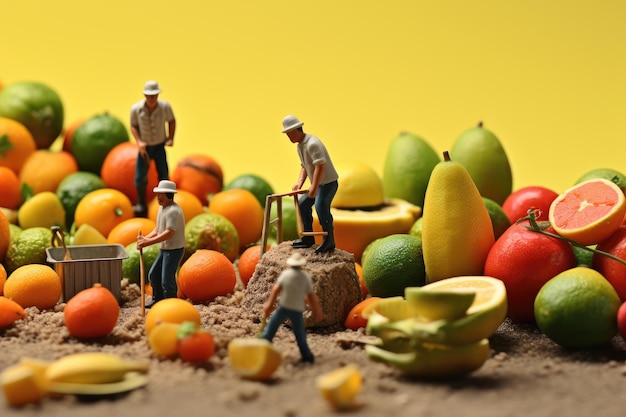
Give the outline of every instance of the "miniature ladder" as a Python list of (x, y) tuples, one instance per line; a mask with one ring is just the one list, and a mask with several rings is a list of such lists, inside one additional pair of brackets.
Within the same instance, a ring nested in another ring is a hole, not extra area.
[[(268, 235), (271, 225), (276, 223), (277, 227), (277, 243), (281, 243), (283, 238), (282, 223), (282, 198), (288, 196), (293, 196), (295, 208), (297, 224), (297, 230), (300, 237), (307, 236), (326, 236), (328, 232), (304, 232), (298, 201), (298, 195), (309, 192), (306, 190), (298, 190), (281, 194), (269, 194), (266, 196), (266, 200), (264, 216), (264, 221), (261, 242), (261, 257), (265, 253), (267, 245)], [(275, 201), (277, 205), (277, 218), (271, 220), (271, 204)]]

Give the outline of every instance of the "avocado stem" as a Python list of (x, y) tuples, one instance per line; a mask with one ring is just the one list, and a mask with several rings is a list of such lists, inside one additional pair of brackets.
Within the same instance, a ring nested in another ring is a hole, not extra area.
[(529, 209), (527, 212), (528, 216), (519, 219), (515, 222), (518, 224), (523, 221), (528, 220), (530, 225), (525, 227), (531, 231), (562, 240), (572, 245), (591, 252), (606, 256), (626, 266), (626, 261), (616, 256), (606, 252), (593, 248), (587, 246), (571, 239), (552, 233), (545, 231), (545, 228), (550, 226), (550, 222), (542, 222), (541, 226), (536, 219), (536, 209)]

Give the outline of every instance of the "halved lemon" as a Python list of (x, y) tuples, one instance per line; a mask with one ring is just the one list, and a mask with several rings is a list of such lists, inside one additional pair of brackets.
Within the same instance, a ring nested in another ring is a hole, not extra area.
[(228, 357), (231, 365), (237, 374), (246, 379), (259, 380), (268, 380), (278, 368), (282, 362), (282, 358), (281, 354), (268, 340), (259, 338), (237, 338), (230, 341), (228, 345)]
[(429, 320), (437, 320), (441, 319), (450, 320), (455, 320), (464, 316), (469, 307), (473, 304), (476, 294), (474, 291), (466, 289), (436, 289), (420, 287), (407, 287), (405, 290), (405, 298), (417, 314)]

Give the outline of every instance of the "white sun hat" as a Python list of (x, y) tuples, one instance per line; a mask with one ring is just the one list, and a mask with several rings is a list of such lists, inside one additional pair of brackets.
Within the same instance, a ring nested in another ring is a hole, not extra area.
[(162, 90), (159, 87), (158, 83), (154, 80), (150, 80), (145, 83), (143, 93), (146, 95), (155, 95), (160, 94)]
[(288, 131), (301, 127), (303, 124), (298, 118), (292, 115), (288, 115), (282, 120), (283, 128), (282, 133), (286, 133)]
[(290, 256), (286, 262), (289, 266), (302, 266), (306, 264), (306, 259), (301, 253), (297, 252)]
[(158, 186), (153, 189), (153, 192), (158, 193), (175, 193), (177, 192), (176, 188), (176, 184), (174, 182), (166, 180), (161, 180), (158, 184)]

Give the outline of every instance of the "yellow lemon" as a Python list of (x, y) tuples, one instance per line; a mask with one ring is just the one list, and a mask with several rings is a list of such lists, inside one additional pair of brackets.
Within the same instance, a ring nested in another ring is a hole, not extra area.
[(78, 227), (73, 237), (73, 245), (104, 245), (108, 243), (107, 238), (99, 231), (94, 227), (87, 223), (84, 223)]
[(22, 205), (18, 211), (18, 224), (24, 229), (35, 227), (42, 227), (49, 228), (54, 225), (61, 226), (65, 225), (65, 211), (59, 198), (55, 193), (48, 191), (37, 193), (25, 202)]
[(375, 207), (379, 206), (383, 203), (384, 197), (382, 180), (373, 168), (366, 164), (356, 161), (347, 161), (336, 164), (336, 169), (339, 176), (337, 192), (332, 202), (331, 207), (344, 208), (356, 208)]

